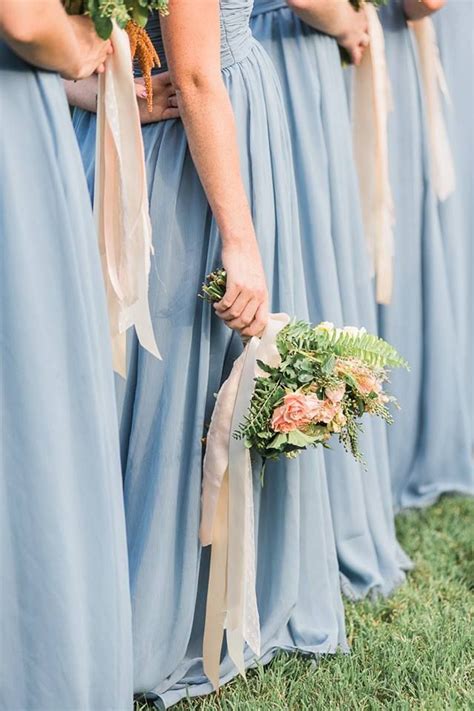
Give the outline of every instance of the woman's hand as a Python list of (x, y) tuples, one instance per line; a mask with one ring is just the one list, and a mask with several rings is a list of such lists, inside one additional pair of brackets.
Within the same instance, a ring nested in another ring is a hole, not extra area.
[(36, 66), (59, 73), (66, 78), (79, 79), (90, 76), (97, 71), (103, 71), (103, 66), (107, 56), (113, 50), (110, 41), (103, 41), (97, 36), (92, 21), (85, 17), (71, 17), (67, 15), (61, 3), (57, 0), (0, 0), (0, 34), (16, 53), (26, 61)]
[(336, 37), (338, 44), (346, 50), (351, 58), (351, 62), (356, 65), (360, 64), (364, 53), (370, 42), (367, 19), (365, 11), (363, 7), (357, 11), (347, 2), (348, 7), (346, 10), (347, 17), (342, 29)]
[(306, 23), (318, 30), (335, 38), (340, 46), (346, 50), (354, 64), (359, 64), (365, 50), (369, 43), (369, 36), (367, 32), (367, 21), (364, 9), (356, 11), (348, 0), (287, 0), (288, 6)]
[(180, 116), (177, 104), (176, 93), (171, 81), (168, 71), (152, 76), (153, 96), (153, 107), (151, 112), (148, 111), (146, 100), (146, 93), (144, 85), (144, 80), (140, 78), (135, 80), (141, 123), (146, 124), (177, 118)]
[(243, 337), (257, 336), (262, 333), (268, 323), (268, 295), (265, 277), (258, 246), (253, 234), (240, 242), (228, 244), (224, 243), (222, 251), (222, 262), (227, 274), (227, 288), (223, 299), (214, 306), (217, 315), (226, 322), (229, 327), (240, 332)]
[(418, 20), (428, 16), (441, 9), (445, 4), (445, 0), (404, 0), (404, 10), (406, 17), (410, 20)]
[(112, 43), (108, 40), (104, 40), (100, 39), (95, 30), (94, 24), (90, 18), (83, 16), (71, 16), (68, 18), (71, 25), (75, 36), (78, 49), (77, 56), (78, 57), (70, 67), (62, 71), (62, 76), (66, 79), (78, 80), (87, 78), (96, 72), (99, 73), (104, 72), (106, 59), (113, 51)]

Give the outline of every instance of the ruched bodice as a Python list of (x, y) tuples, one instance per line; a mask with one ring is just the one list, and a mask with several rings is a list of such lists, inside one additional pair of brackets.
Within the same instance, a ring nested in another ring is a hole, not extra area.
[[(252, 0), (220, 0), (221, 67), (226, 68), (243, 60), (248, 54), (254, 43), (249, 26), (249, 21), (252, 8)], [(164, 51), (158, 14), (154, 14), (150, 19), (147, 25), (147, 31), (159, 55), (162, 67), (154, 72), (164, 71), (167, 67)]]
[(220, 19), (221, 41), (221, 64), (223, 68), (230, 66), (235, 63), (241, 61), (248, 53), (252, 45), (253, 41), (249, 25), (249, 21), (253, 3), (253, 0), (220, 0)]

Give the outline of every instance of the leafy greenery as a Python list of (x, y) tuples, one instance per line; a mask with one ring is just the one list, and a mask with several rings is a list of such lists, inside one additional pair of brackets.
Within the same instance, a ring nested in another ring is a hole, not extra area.
[[(474, 576), (473, 538), (474, 500), (447, 497), (429, 510), (409, 512), (398, 517), (397, 526), (400, 542), (416, 565), (406, 584), (388, 599), (346, 604), (346, 626), (352, 654), (348, 656), (341, 654), (315, 661), (298, 656), (281, 655), (265, 668), (260, 666), (248, 674), (247, 681), (238, 678), (225, 686), (220, 694), (182, 702), (173, 708), (180, 711), (472, 711), (474, 659), (472, 627)], [(137, 702), (135, 711), (150, 711), (154, 707)]]
[(366, 3), (370, 4), (378, 8), (379, 8), (387, 4), (389, 0), (349, 0), (350, 4), (353, 6), (355, 10), (359, 11), (365, 2)]
[(163, 14), (167, 14), (168, 0), (62, 0), (66, 10), (71, 15), (85, 14), (90, 16), (94, 23), (99, 36), (104, 39), (108, 39), (112, 31), (112, 21), (116, 21), (120, 27), (124, 28), (131, 19), (142, 27), (146, 26), (150, 11), (157, 11)]
[[(337, 433), (342, 444), (357, 460), (362, 461), (358, 440), (361, 429), (361, 418), (366, 413), (383, 418), (387, 423), (393, 422), (387, 404), (395, 400), (383, 392), (382, 385), (387, 379), (387, 368), (408, 368), (408, 364), (389, 343), (361, 329), (350, 327), (340, 329), (329, 323), (322, 323), (315, 327), (304, 321), (294, 321), (281, 330), (277, 337), (277, 348), (282, 362), (275, 368), (262, 361), (257, 361), (262, 374), (255, 379), (255, 387), (248, 413), (235, 434), (237, 438), (244, 440), (247, 447), (260, 455), (264, 462), (268, 459), (277, 459), (281, 456), (294, 457), (309, 446), (325, 446), (332, 435)], [(201, 297), (210, 303), (220, 301), (226, 292), (226, 272), (221, 269), (209, 275), (203, 285)]]

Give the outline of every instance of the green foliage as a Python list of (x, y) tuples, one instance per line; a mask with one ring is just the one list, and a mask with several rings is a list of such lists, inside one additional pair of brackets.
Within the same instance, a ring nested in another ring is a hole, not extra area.
[(98, 35), (103, 39), (108, 39), (112, 31), (112, 21), (116, 21), (119, 26), (123, 28), (131, 20), (144, 27), (151, 11), (157, 11), (161, 14), (167, 14), (168, 0), (62, 0), (67, 13), (74, 15), (83, 14), (90, 16), (94, 23)]
[(289, 325), (280, 333), (279, 342), (283, 351), (290, 349), (298, 349), (302, 351), (313, 352), (346, 358), (356, 358), (371, 368), (408, 368), (408, 363), (391, 345), (382, 339), (364, 331), (355, 332), (351, 330), (345, 331), (341, 329), (329, 329), (318, 327), (314, 328), (306, 322), (296, 322)]
[[(387, 378), (387, 369), (398, 367), (408, 368), (408, 364), (389, 343), (361, 329), (351, 328), (339, 329), (328, 323), (322, 323), (315, 327), (304, 321), (294, 321), (281, 330), (277, 337), (277, 347), (282, 361), (276, 368), (262, 361), (257, 362), (263, 374), (256, 378), (254, 392), (246, 417), (234, 434), (236, 438), (244, 440), (246, 446), (259, 454), (263, 460), (297, 456), (302, 451), (311, 446), (326, 445), (331, 436), (337, 434), (344, 447), (359, 461), (364, 461), (358, 446), (362, 415), (366, 413), (380, 417), (391, 424), (393, 420), (386, 404), (395, 400), (382, 392), (382, 384)], [(272, 422), (275, 410), (285, 404), (285, 398), (291, 394), (303, 395), (314, 409), (310, 418), (302, 419), (287, 432), (282, 431), (278, 424)], [(220, 268), (208, 276), (202, 287), (201, 298), (211, 303), (221, 300), (226, 290), (226, 272)], [(330, 393), (342, 389), (342, 401), (332, 402)]]
[[(408, 581), (390, 597), (346, 603), (346, 630), (351, 649), (351, 655), (337, 654), (314, 659), (298, 655), (279, 655), (266, 667), (260, 665), (248, 673), (246, 680), (238, 678), (224, 686), (220, 693), (197, 699), (185, 699), (174, 708), (181, 711), (472, 711), (474, 694), (474, 639), (472, 634), (474, 562), (472, 544), (473, 538), (474, 500), (446, 497), (438, 504), (426, 510), (409, 512), (398, 517), (397, 528), (400, 542), (415, 563), (415, 570), (409, 574)], [(136, 703), (135, 711), (152, 711), (153, 707), (142, 701)]]
[(364, 3), (370, 4), (378, 8), (388, 4), (388, 0), (349, 0), (350, 4), (354, 7), (355, 10), (359, 11)]
[(202, 293), (198, 296), (209, 303), (216, 303), (222, 299), (226, 290), (226, 273), (224, 269), (219, 269), (210, 274), (206, 279), (202, 286)]

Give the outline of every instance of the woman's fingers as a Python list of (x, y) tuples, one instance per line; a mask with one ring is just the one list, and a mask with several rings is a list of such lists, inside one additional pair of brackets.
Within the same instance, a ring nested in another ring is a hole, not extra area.
[(231, 308), (238, 296), (241, 290), (237, 285), (233, 284), (227, 284), (226, 291), (223, 298), (218, 302), (214, 306), (215, 310), (219, 316), (224, 312)]
[(352, 61), (355, 66), (359, 65), (362, 59), (364, 48), (363, 49), (360, 45), (357, 47), (353, 48), (352, 53), (351, 51)]
[(180, 118), (180, 113), (178, 109), (173, 108), (169, 108), (164, 111), (163, 116), (163, 120), (167, 120), (171, 119)]
[(240, 315), (236, 318), (230, 320), (226, 320), (227, 325), (234, 330), (242, 331), (244, 329), (249, 327), (252, 323), (260, 306), (260, 302), (253, 297), (245, 306)]
[(178, 108), (178, 104), (177, 97), (175, 93), (173, 93), (173, 94), (169, 96), (168, 101), (170, 107), (174, 108)]
[(227, 309), (220, 308), (222, 301), (215, 305), (216, 310), (221, 318), (226, 321), (231, 321), (237, 319), (242, 313), (248, 304), (251, 296), (247, 290), (242, 289), (231, 306)]
[(362, 36), (360, 43), (365, 48), (369, 46), (370, 42), (370, 37), (368, 33), (366, 31)]
[(241, 329), (241, 335), (245, 338), (256, 337), (261, 336), (267, 325), (269, 316), (267, 302), (261, 304), (257, 310), (254, 319), (250, 325)]

